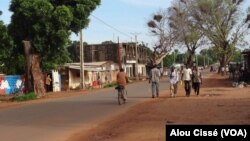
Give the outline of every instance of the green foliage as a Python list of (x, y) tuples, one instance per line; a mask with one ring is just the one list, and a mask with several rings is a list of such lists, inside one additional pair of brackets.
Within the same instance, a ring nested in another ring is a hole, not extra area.
[(104, 86), (104, 88), (113, 87), (117, 85), (115, 82), (113, 83), (109, 83)]
[(15, 97), (14, 96), (14, 101), (20, 102), (25, 101), (33, 100), (37, 98), (35, 93), (33, 92), (23, 95)]
[(167, 55), (163, 60), (163, 66), (166, 67), (170, 67), (174, 62), (174, 56), (172, 53), (171, 55)]
[(77, 41), (73, 41), (75, 42), (70, 42), (67, 49), (68, 49), (69, 55), (70, 58), (72, 62), (80, 62), (80, 55), (79, 51), (80, 53), (79, 42)]
[[(69, 53), (69, 57), (72, 63), (73, 62), (80, 62), (80, 50), (79, 46), (80, 42), (79, 41), (75, 41), (71, 42), (71, 40), (68, 45), (67, 49)], [(83, 42), (83, 46), (87, 46), (88, 44), (87, 42)]]
[(244, 0), (226, 0), (222, 1), (212, 0), (209, 1), (205, 0), (195, 0), (196, 4), (192, 4), (192, 10), (193, 8), (192, 15), (194, 20), (196, 20), (197, 25), (204, 34), (211, 42), (215, 46), (215, 52), (222, 66), (228, 63), (235, 52), (236, 47), (245, 43), (244, 38), (248, 33), (249, 30), (248, 25), (250, 23), (244, 22), (246, 20), (245, 15), (242, 11), (241, 4)]
[(200, 51), (200, 53), (201, 55), (206, 57), (205, 60), (208, 60), (206, 61), (210, 63), (208, 64), (212, 64), (218, 61), (219, 56), (217, 50), (216, 52), (217, 48), (213, 47), (212, 47), (208, 49), (204, 49)]
[(179, 51), (175, 49), (173, 53), (168, 55), (163, 59), (164, 63), (164, 67), (171, 67), (174, 63), (177, 64), (184, 64), (186, 62), (187, 58), (187, 57), (185, 53), (179, 53)]
[(69, 9), (73, 16), (72, 22), (71, 22), (69, 27), (71, 31), (75, 32), (73, 33), (78, 33), (79, 31), (87, 26), (89, 22), (89, 20), (88, 18), (92, 11), (95, 10), (96, 6), (100, 4), (101, 1), (99, 0), (70, 0), (72, 1), (66, 0), (49, 0), (50, 3), (55, 7), (61, 6), (65, 6)]
[[(57, 68), (59, 64), (60, 65), (66, 62), (70, 62), (69, 54), (68, 52), (67, 45), (69, 41), (69, 37), (72, 31), (77, 33), (88, 25), (89, 20), (88, 18), (91, 12), (100, 4), (100, 0), (76, 0), (72, 1), (64, 0), (11, 0), (10, 10), (13, 14), (11, 19), (11, 23), (9, 27), (10, 34), (12, 35), (17, 46), (14, 50), (14, 56), (19, 56), (24, 54), (22, 41), (25, 40), (31, 41), (33, 49), (33, 52), (39, 54), (41, 58), (41, 66), (44, 71), (46, 71)], [(23, 68), (15, 68), (20, 69), (25, 69)]]
[(16, 58), (13, 54), (14, 43), (11, 37), (8, 33), (8, 30), (6, 25), (1, 21), (0, 22), (0, 51), (1, 49), (0, 58), (0, 73), (10, 74), (15, 72), (16, 71), (12, 68), (15, 68), (15, 64), (13, 64), (14, 60), (16, 60)]
[(241, 52), (240, 50), (236, 50), (232, 57), (231, 56), (231, 61), (234, 62), (241, 62), (242, 60), (241, 61), (242, 57)]
[(104, 41), (100, 44), (114, 44), (114, 42), (112, 41)]

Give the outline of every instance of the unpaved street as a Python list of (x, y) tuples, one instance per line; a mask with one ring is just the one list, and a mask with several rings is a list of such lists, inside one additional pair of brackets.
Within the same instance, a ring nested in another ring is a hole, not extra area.
[(97, 90), (86, 92), (79, 92), (51, 94), (48, 98), (22, 103), (10, 103), (0, 102), (0, 132), (1, 140), (8, 141), (97, 141), (101, 140), (112, 141), (126, 141), (130, 140), (155, 141), (165, 141), (165, 125), (174, 123), (181, 124), (250, 124), (250, 88), (233, 88), (231, 82), (224, 77), (219, 76), (215, 73), (209, 73), (204, 80), (201, 90), (201, 96), (196, 96), (192, 93), (191, 97), (185, 97), (183, 89), (183, 85), (179, 87), (177, 98), (170, 98), (168, 80), (164, 79), (161, 83), (161, 98), (151, 99), (150, 85), (146, 82), (135, 83), (128, 86), (129, 101), (124, 105), (118, 106), (116, 91), (112, 88)]
[[(124, 105), (118, 105), (117, 100), (117, 93), (114, 88), (110, 88), (85, 92), (82, 95), (79, 91), (77, 96), (54, 98), (41, 99), (22, 103), (9, 103), (1, 102), (0, 107), (2, 107), (0, 111), (0, 136), (2, 141), (63, 141), (69, 138), (73, 134), (82, 131), (87, 131), (100, 123), (104, 120), (119, 114), (143, 100), (151, 99), (150, 85), (146, 81), (135, 83), (128, 85), (128, 102)], [(165, 86), (169, 85), (166, 79), (160, 83)], [(169, 87), (161, 87), (162, 92), (166, 91)], [(62, 96), (65, 94), (57, 94)], [(54, 94), (48, 97), (53, 97)]]
[(176, 98), (170, 98), (168, 91), (162, 98), (147, 101), (132, 107), (124, 113), (109, 119), (91, 130), (87, 132), (80, 132), (71, 136), (71, 138), (67, 141), (127, 141), (131, 140), (152, 141), (165, 141), (165, 125), (173, 123), (182, 124), (250, 124), (250, 88), (231, 88), (231, 82), (224, 77), (218, 75), (214, 73), (215, 74), (209, 74), (202, 85), (201, 96), (196, 96), (192, 93), (191, 97), (185, 97), (184, 94), (183, 88), (179, 88), (178, 95)]

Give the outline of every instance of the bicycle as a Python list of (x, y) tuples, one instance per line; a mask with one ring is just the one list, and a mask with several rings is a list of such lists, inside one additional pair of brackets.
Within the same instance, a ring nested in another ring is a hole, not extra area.
[(118, 92), (118, 103), (119, 105), (127, 103), (126, 102), (126, 98), (127, 92), (123, 86), (118, 86), (115, 88)]

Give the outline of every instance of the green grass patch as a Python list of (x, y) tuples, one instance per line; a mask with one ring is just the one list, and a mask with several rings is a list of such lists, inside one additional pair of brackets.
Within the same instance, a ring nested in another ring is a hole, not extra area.
[(105, 83), (104, 88), (112, 87), (116, 86), (116, 83), (108, 83), (110, 84), (106, 84)]
[(14, 101), (21, 102), (22, 101), (26, 101), (33, 100), (37, 98), (35, 92), (31, 92), (20, 96), (14, 97)]

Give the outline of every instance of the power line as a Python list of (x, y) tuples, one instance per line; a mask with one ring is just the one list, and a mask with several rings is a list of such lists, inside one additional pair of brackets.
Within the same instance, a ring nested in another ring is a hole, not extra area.
[(95, 19), (99, 21), (105, 25), (118, 32), (124, 35), (124, 36), (128, 36), (127, 37), (131, 38), (131, 36), (119, 30), (111, 25), (110, 25), (101, 19), (97, 17), (92, 14), (90, 15), (95, 18)]

